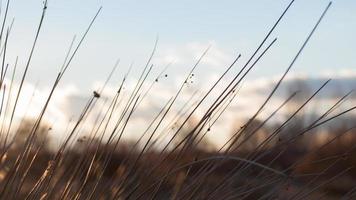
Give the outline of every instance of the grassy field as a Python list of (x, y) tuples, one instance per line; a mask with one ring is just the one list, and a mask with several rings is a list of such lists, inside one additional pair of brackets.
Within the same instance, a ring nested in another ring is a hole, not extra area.
[[(15, 115), (23, 90), (37, 44), (41, 37), (41, 32), (47, 9), (47, 1), (45, 1), (32, 46), (19, 80), (14, 79), (15, 73), (20, 71), (16, 64), (8, 64), (6, 58), (7, 43), (11, 32), (11, 24), (6, 17), (8, 6), (3, 9), (4, 15), (0, 37), (2, 63), (0, 85), (2, 101), (0, 110), (1, 128), (0, 199), (255, 199), (353, 199), (356, 192), (355, 116), (349, 115), (356, 107), (352, 106), (339, 110), (352, 94), (352, 90), (342, 96), (322, 113), (311, 117), (304, 112), (306, 108), (328, 84), (329, 79), (316, 90), (297, 99), (304, 91), (292, 91), (270, 115), (264, 118), (260, 116), (272, 99), (296, 61), (302, 58), (302, 52), (315, 34), (320, 23), (330, 7), (331, 3), (327, 6), (294, 57), (261, 105), (250, 105), (258, 110), (235, 130), (222, 146), (214, 146), (207, 137), (217, 121), (225, 113), (232, 101), (239, 97), (239, 88), (246, 77), (276, 42), (277, 38), (270, 37), (294, 2), (293, 0), (274, 23), (246, 62), (242, 64), (232, 78), (226, 76), (244, 55), (237, 55), (225, 71), (197, 101), (193, 103), (188, 100), (171, 119), (173, 108), (195, 74), (196, 69), (204, 58), (207, 51), (203, 52), (179, 86), (178, 90), (164, 105), (154, 118), (148, 120), (149, 124), (135, 141), (129, 141), (124, 137), (129, 134), (127, 126), (132, 124), (132, 115), (140, 115), (139, 108), (147, 97), (153, 92), (157, 92), (154, 87), (160, 78), (167, 77), (164, 70), (152, 79), (152, 58), (155, 56), (157, 41), (132, 90), (123, 94), (123, 88), (128, 85), (129, 72), (127, 72), (110, 99), (106, 99), (107, 107), (96, 116), (93, 111), (103, 99), (102, 94), (116, 67), (112, 71), (100, 89), (93, 92), (78, 116), (61, 135), (64, 139), (56, 149), (50, 146), (52, 126), (46, 121), (45, 114), (66, 73), (100, 14), (100, 8), (78, 41), (73, 39), (64, 62), (57, 75), (39, 114), (34, 119), (23, 116), (19, 122), (15, 122)], [(280, 110), (293, 103), (294, 106), (281, 123), (273, 121)], [(88, 121), (89, 116), (97, 119), (93, 125)], [(217, 91), (217, 85), (225, 84), (223, 90)], [(204, 110), (203, 115), (196, 115), (198, 111)], [(90, 131), (82, 127), (87, 126), (92, 127)], [(336, 119), (345, 123), (333, 123)], [(210, 102), (208, 106), (202, 107), (205, 102)]]

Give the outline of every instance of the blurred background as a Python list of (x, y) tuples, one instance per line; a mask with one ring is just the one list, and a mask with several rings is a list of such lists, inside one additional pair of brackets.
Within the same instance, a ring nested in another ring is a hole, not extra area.
[[(33, 191), (53, 197), (53, 191), (62, 191), (62, 197), (70, 198), (83, 193), (83, 197), (90, 193), (93, 185), (101, 183), (93, 198), (110, 187), (107, 198), (114, 198), (122, 190), (129, 193), (133, 184), (150, 185), (171, 165), (176, 166), (212, 156), (221, 156), (221, 150), (228, 149), (229, 155), (250, 159), (251, 154), (259, 158), (257, 162), (292, 176), (296, 180), (283, 182), (274, 187), (269, 185), (254, 193), (249, 191), (269, 180), (268, 176), (259, 176), (266, 171), (247, 168), (249, 173), (235, 174), (225, 188), (237, 197), (252, 199), (258, 198), (272, 188), (281, 199), (288, 197), (299, 199), (312, 194), (311, 199), (322, 196), (334, 199), (355, 193), (356, 171), (352, 168), (356, 163), (354, 150), (356, 113), (354, 109), (356, 102), (356, 61), (354, 56), (356, 43), (356, 2), (352, 0), (335, 1), (299, 58), (264, 108), (259, 110), (290, 64), (328, 3), (323, 0), (312, 1), (296, 0), (267, 41), (278, 40), (252, 69), (201, 128), (204, 135), (199, 141), (194, 136), (197, 126), (215, 100), (239, 72), (290, 2), (285, 0), (215, 1), (198, 0), (194, 1), (185, 0), (173, 2), (159, 0), (151, 1), (92, 0), (83, 2), (78, 0), (49, 1), (39, 37), (12, 120), (11, 111), (41, 17), (44, 1), (17, 1), (13, 0), (6, 11), (7, 1), (2, 1), (1, 17), (8, 16), (4, 22), (8, 35), (6, 45), (6, 57), (2, 56), (4, 64), (8, 64), (8, 73), (1, 82), (4, 89), (11, 84), (13, 91), (5, 91), (2, 95), (3, 114), (1, 132), (9, 126), (12, 148), (6, 148), (7, 137), (4, 143), (0, 172), (1, 183), (16, 185), (17, 181), (25, 185), (16, 187), (20, 197), (31, 196)], [(164, 179), (156, 191), (157, 198), (166, 199), (168, 194), (184, 199), (184, 193), (180, 196), (181, 191), (188, 191), (203, 168), (198, 165), (179, 172), (176, 177)], [(97, 11), (102, 6), (101, 11), (93, 26), (55, 91), (40, 124), (38, 119), (72, 43), (77, 44)], [(216, 171), (206, 178), (199, 179), (206, 187), (197, 186), (195, 192), (201, 193), (201, 197), (208, 197), (207, 191), (215, 188), (214, 198), (227, 192), (217, 186), (235, 167), (233, 160), (217, 166)], [(45, 180), (53, 159), (73, 129), (74, 134), (63, 154), (57, 173), (48, 182), (51, 192), (33, 185), (39, 180)], [(25, 145), (31, 146), (26, 151), (28, 168), (21, 168), (10, 175)], [(203, 102), (198, 104), (208, 91), (241, 53), (241, 57)], [(142, 74), (147, 76), (140, 89), (137, 107), (125, 103), (132, 101), (132, 93), (140, 83)], [(144, 169), (159, 161), (162, 155), (167, 156), (161, 167), (151, 171), (149, 179), (143, 179), (148, 174)], [(114, 137), (118, 144), (102, 142), (111, 139), (108, 132), (116, 132), (117, 125), (122, 133)], [(312, 127), (328, 117), (337, 115), (346, 111), (350, 111), (318, 127)], [(174, 103), (159, 124), (155, 117), (166, 110), (173, 98)], [(121, 96), (109, 117), (110, 103), (119, 92)], [(36, 138), (29, 145), (27, 139), (32, 131), (32, 127), (38, 127)], [(158, 132), (148, 144), (150, 150), (141, 150), (149, 139), (149, 132)], [(77, 172), (71, 174), (66, 172), (74, 161)], [(97, 100), (92, 107), (88, 106), (95, 90)], [(174, 152), (179, 146), (181, 138), (184, 146), (181, 154)], [(82, 122), (81, 117), (87, 105), (90, 110)], [(15, 190), (2, 187), (3, 194), (9, 194)], [(104, 132), (98, 137), (92, 137), (95, 130)], [(122, 114), (132, 106), (132, 115)], [(105, 126), (100, 125), (100, 119), (108, 120)], [(21, 172), (25, 174), (23, 179), (15, 174)], [(131, 173), (135, 174), (131, 180), (125, 182)], [(204, 54), (194, 71), (190, 71)], [(181, 91), (178, 98), (174, 99), (177, 91)], [(192, 116), (188, 114), (198, 105)], [(340, 177), (338, 184), (331, 181)], [(283, 103), (295, 93), (287, 104)], [(298, 138), (284, 145), (294, 137)], [(2, 141), (7, 136), (1, 134)], [(16, 62), (17, 72), (13, 67)], [(181, 134), (174, 138), (176, 132)]]

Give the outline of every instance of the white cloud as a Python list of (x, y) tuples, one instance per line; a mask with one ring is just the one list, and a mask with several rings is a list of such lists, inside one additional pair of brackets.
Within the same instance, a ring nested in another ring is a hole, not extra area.
[[(261, 78), (263, 79), (249, 80), (244, 82), (238, 95), (229, 108), (213, 128), (211, 135), (219, 135), (219, 145), (230, 133), (231, 129), (237, 120), (252, 116), (263, 102), (276, 82), (276, 78)], [(54, 131), (57, 136), (61, 137), (71, 118), (75, 121), (85, 104), (92, 94), (83, 94), (75, 85), (65, 85), (57, 89), (47, 110), (45, 117), (45, 121), (53, 124)], [(177, 92), (179, 84), (175, 85), (168, 84), (164, 81), (160, 81), (154, 85), (152, 89), (145, 98), (135, 112), (127, 128), (124, 137), (129, 138), (138, 137), (169, 99)], [(16, 112), (16, 121), (19, 122), (26, 113), (26, 117), (37, 117), (49, 93), (49, 88), (36, 88), (33, 84), (25, 83)], [(318, 102), (318, 108), (320, 112), (324, 111), (335, 102), (339, 98), (351, 89), (356, 89), (356, 76), (350, 76), (348, 73), (347, 76), (337, 76), (335, 83), (325, 88), (325, 92), (320, 95), (324, 98), (316, 99)], [(184, 88), (181, 95), (177, 100), (162, 127), (172, 119), (181, 107), (189, 98), (196, 89), (201, 89), (192, 102), (200, 99), (205, 92), (212, 86), (218, 75), (212, 74), (209, 76), (204, 76), (198, 77), (200, 84)], [(110, 100), (116, 92), (117, 87), (109, 84), (86, 122), (87, 125), (82, 128), (83, 132), (89, 131), (95, 124), (98, 115), (102, 115), (106, 111)], [(318, 77), (308, 78), (304, 76), (296, 76), (290, 75), (281, 85), (281, 91), (285, 90), (291, 85), (301, 80), (313, 91), (320, 86), (325, 80), (324, 76)], [(263, 111), (259, 117), (266, 117), (274, 111), (286, 98), (285, 93), (281, 92), (277, 92)], [(196, 117), (203, 114), (207, 107), (223, 90), (228, 83), (225, 79), (211, 94), (201, 108), (197, 110)], [(123, 108), (124, 104), (127, 100), (136, 80), (130, 79), (123, 94), (124, 100), (120, 107), (115, 112), (113, 117), (114, 121), (118, 119)], [(356, 105), (355, 94), (341, 109)], [(102, 82), (95, 82), (91, 88), (94, 90), (101, 87)], [(278, 116), (284, 116), (287, 112), (286, 108), (279, 113), (276, 120), (280, 119)], [(150, 80), (142, 87), (145, 92), (152, 80)], [(108, 100), (105, 105), (103, 103), (105, 99)]]
[(226, 66), (230, 61), (231, 63), (231, 58), (230, 53), (227, 52), (222, 48), (214, 41), (208, 41), (206, 42), (191, 42), (186, 44), (167, 47), (161, 47), (158, 52), (153, 62), (157, 64), (162, 65), (172, 62), (179, 65), (185, 65), (189, 64), (192, 65), (192, 62), (196, 62), (201, 56), (206, 49), (210, 47), (210, 48), (206, 55), (203, 59), (201, 63), (202, 65), (206, 65), (210, 67), (219, 67)]

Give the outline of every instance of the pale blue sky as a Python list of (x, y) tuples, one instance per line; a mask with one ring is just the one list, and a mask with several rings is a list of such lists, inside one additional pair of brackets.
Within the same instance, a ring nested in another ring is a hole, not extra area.
[[(221, 1), (193, 0), (168, 1), (160, 0), (148, 1), (90, 0), (51, 0), (38, 47), (34, 56), (33, 65), (29, 73), (29, 79), (33, 81), (38, 79), (42, 82), (53, 80), (63, 59), (72, 37), (75, 34), (81, 35), (98, 8), (103, 5), (103, 10), (73, 64), (66, 77), (65, 81), (81, 86), (91, 85), (92, 81), (103, 80), (118, 57), (122, 60), (121, 69), (116, 77), (121, 77), (123, 73), (134, 60), (137, 68), (143, 65), (151, 51), (156, 35), (160, 37), (157, 54), (168, 57), (172, 55), (166, 52), (176, 53), (182, 56), (181, 61), (172, 66), (170, 73), (184, 74), (194, 62), (194, 55), (190, 58), (188, 49), (193, 43), (195, 54), (202, 52), (209, 43), (213, 43), (211, 54), (220, 54), (220, 63), (226, 63), (239, 53), (246, 59), (259, 43), (289, 2), (285, 0), (231, 0)], [(342, 69), (356, 70), (355, 52), (356, 40), (356, 0), (336, 0), (328, 14), (295, 67), (293, 71), (316, 76), (324, 71), (338, 71)], [(323, 0), (297, 0), (273, 35), (279, 39), (276, 45), (249, 78), (278, 75), (285, 69), (329, 1)], [(9, 62), (13, 61), (16, 55), (20, 56), (20, 68), (25, 63), (36, 28), (41, 14), (42, 0), (13, 0), (10, 9), (10, 17), (16, 16), (15, 23), (9, 43)], [(211, 66), (207, 64), (199, 69), (202, 74), (222, 72), (226, 66)], [(158, 57), (157, 68), (164, 67)]]
[[(33, 93), (34, 83), (40, 81), (27, 116), (37, 116), (39, 111), (43, 106), (43, 101), (48, 95), (48, 87), (52, 85), (62, 64), (72, 38), (76, 34), (81, 36), (99, 7), (104, 6), (102, 11), (64, 78), (47, 110), (46, 119), (50, 123), (55, 122), (58, 133), (65, 127), (72, 115), (79, 114), (92, 92), (95, 81), (104, 81), (117, 59), (122, 59), (119, 68), (108, 88), (114, 90), (128, 68), (131, 62), (135, 62), (133, 73), (127, 83), (133, 83), (150, 54), (157, 35), (159, 35), (157, 54), (153, 60), (153, 74), (157, 74), (169, 61), (176, 60), (168, 71), (169, 77), (155, 86), (146, 101), (141, 105), (129, 133), (138, 132), (136, 123), (148, 123), (153, 115), (176, 90), (177, 84), (194, 64), (197, 58), (211, 43), (212, 47), (197, 70), (193, 86), (185, 90), (174, 109), (178, 108), (190, 95), (190, 91), (198, 88), (204, 90), (213, 83), (212, 79), (222, 73), (238, 54), (242, 54), (241, 61), (246, 61), (288, 4), (289, 0), (180, 0), (175, 1), (161, 0), (122, 1), (121, 0), (49, 0), (47, 13), (28, 75), (28, 80), (32, 84), (26, 84), (18, 105), (17, 118), (23, 117)], [(293, 5), (268, 42), (272, 41), (274, 37), (278, 37), (277, 43), (249, 75), (241, 90), (241, 98), (233, 103), (215, 130), (227, 135), (231, 132), (231, 125), (236, 124), (236, 117), (250, 116), (255, 110), (256, 105), (260, 105), (272, 85), (271, 77), (279, 76), (285, 70), (328, 3), (328, 0), (296, 0)], [(353, 79), (356, 75), (355, 47), (356, 43), (356, 0), (335, 0), (333, 5), (291, 72), (317, 77), (329, 71), (330, 79), (342, 71), (355, 74), (347, 79), (341, 79), (329, 90), (331, 94), (347, 92), (355, 87)], [(10, 11), (7, 26), (15, 16), (15, 23), (9, 39), (7, 53), (7, 62), (13, 64), (17, 55), (19, 57), (17, 80), (23, 71), (40, 18), (43, 0), (11, 0)], [(269, 114), (280, 102), (281, 98), (277, 95), (264, 112)], [(213, 93), (207, 103), (224, 88), (227, 78)], [(319, 86), (324, 79), (310, 79), (306, 82)], [(234, 75), (243, 62), (239, 62), (230, 75)], [(325, 102), (318, 108), (323, 108), (331, 102)], [(224, 141), (224, 137), (219, 135), (218, 140)], [(127, 84), (128, 91), (134, 84)], [(155, 77), (150, 76), (148, 81), (153, 81)], [(100, 106), (96, 112), (101, 112)], [(13, 69), (11, 64), (9, 73)]]

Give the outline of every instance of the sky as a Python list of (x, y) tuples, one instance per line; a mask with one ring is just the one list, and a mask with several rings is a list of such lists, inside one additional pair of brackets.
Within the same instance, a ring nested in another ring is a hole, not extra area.
[[(158, 69), (167, 63), (173, 61), (172, 74), (184, 74), (194, 63), (197, 57), (211, 44), (212, 48), (206, 57), (211, 60), (201, 67), (201, 74), (222, 72), (233, 59), (241, 52), (243, 61), (247, 59), (288, 4), (287, 0), (211, 1), (204, 0), (160, 1), (146, 1), (90, 0), (85, 2), (77, 0), (49, 0), (47, 15), (32, 64), (32, 68), (29, 74), (30, 80), (37, 81), (47, 81), (54, 78), (74, 35), (80, 37), (99, 7), (103, 5), (103, 9), (99, 16), (65, 79), (81, 87), (86, 86), (94, 81), (105, 79), (117, 59), (121, 60), (120, 68), (121, 75), (133, 61), (136, 69), (140, 69), (147, 59), (152, 50), (157, 34), (159, 38), (157, 54), (154, 61)], [(354, 12), (356, 8), (356, 2), (352, 0), (336, 0), (332, 7), (304, 52), (302, 57), (295, 65), (293, 72), (316, 76), (321, 73), (333, 72), (356, 69), (356, 61), (354, 57), (354, 48), (356, 44), (356, 16)], [(270, 54), (266, 56), (253, 73), (248, 77), (255, 78), (281, 74), (295, 54), (328, 2), (324, 0), (297, 0), (294, 4), (272, 36), (279, 39)], [(22, 64), (25, 62), (41, 15), (42, 0), (32, 0), (28, 1), (12, 0), (10, 7), (10, 16), (16, 18), (10, 39), (9, 60), (14, 60), (18, 55)], [(85, 76), (81, 75), (84, 69)]]
[[(172, 63), (167, 70), (168, 78), (156, 89), (159, 93), (154, 93), (141, 108), (141, 114), (136, 121), (141, 123), (152, 116), (176, 90), (186, 74), (195, 63), (199, 56), (210, 46), (211, 47), (196, 71), (195, 81), (189, 92), (182, 94), (182, 101), (187, 99), (194, 88), (207, 89), (238, 55), (242, 55), (241, 59), (229, 76), (233, 76), (252, 53), (289, 3), (287, 0), (227, 0), (223, 1), (197, 0), (164, 1), (160, 0), (147, 1), (95, 0), (50, 0), (43, 25), (27, 77), (25, 91), (21, 100), (18, 116), (26, 112), (28, 116), (36, 116), (61, 66), (74, 35), (80, 38), (98, 9), (102, 6), (102, 10), (66, 74), (48, 111), (50, 121), (57, 121), (57, 128), (64, 128), (73, 115), (77, 114), (94, 89), (102, 85), (118, 58), (120, 63), (108, 87), (115, 90), (132, 63), (133, 69), (128, 83), (134, 83), (152, 51), (156, 38), (158, 38), (157, 49), (152, 61), (153, 67), (152, 75), (159, 73), (168, 63)], [(355, 87), (356, 71), (355, 47), (356, 43), (356, 0), (336, 0), (293, 68), (287, 79), (292, 81), (296, 79), (305, 81), (313, 90), (328, 78), (336, 78), (336, 85), (332, 86), (334, 92), (342, 86), (344, 94)], [(242, 93), (245, 98), (234, 104), (223, 120), (231, 125), (220, 125), (220, 132), (229, 132), (236, 117), (234, 113), (245, 108), (243, 112), (251, 114), (256, 110), (245, 107), (253, 102), (257, 104), (263, 100), (277, 79), (286, 69), (329, 2), (324, 0), (296, 0), (290, 10), (272, 35), (270, 41), (277, 37), (277, 42), (246, 78), (248, 87)], [(9, 38), (6, 62), (14, 63), (17, 56), (19, 57), (18, 67), (20, 72), (24, 69), (41, 15), (43, 0), (12, 0), (9, 9), (8, 26), (14, 17), (14, 24)], [(26, 106), (34, 90), (37, 97), (31, 103), (33, 109), (26, 111)], [(285, 98), (277, 97), (272, 104), (277, 105)], [(334, 99), (325, 99), (328, 106)], [(5, 2), (3, 1), (2, 16)], [(266, 112), (273, 110), (272, 106)]]

